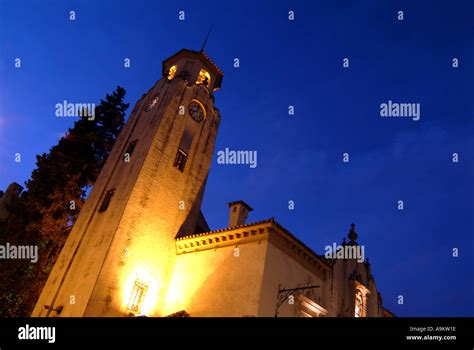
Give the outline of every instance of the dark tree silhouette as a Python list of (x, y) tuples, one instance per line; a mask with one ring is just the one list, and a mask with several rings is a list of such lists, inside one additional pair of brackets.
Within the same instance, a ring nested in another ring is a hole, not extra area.
[(122, 87), (118, 87), (115, 91), (102, 100), (95, 110), (95, 117), (93, 121), (86, 118), (80, 118), (50, 151), (37, 157), (36, 168), (32, 171), (31, 179), (26, 182), (26, 189), (18, 199), (9, 205), (11, 215), (0, 224), (0, 244), (39, 245), (39, 258), (36, 265), (24, 260), (2, 260), (0, 270), (0, 316), (29, 316), (53, 266), (84, 203), (88, 189), (92, 187), (114, 144), (116, 139), (123, 127), (128, 103), (124, 103), (125, 91)]

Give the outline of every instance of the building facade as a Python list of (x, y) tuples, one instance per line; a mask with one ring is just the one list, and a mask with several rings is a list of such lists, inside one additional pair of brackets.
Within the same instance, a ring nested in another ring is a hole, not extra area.
[[(201, 204), (212, 159), (220, 117), (219, 111), (214, 105), (214, 92), (220, 88), (223, 74), (204, 52), (183, 49), (163, 62), (163, 76), (136, 104), (101, 172), (43, 289), (32, 315), (42, 317), (121, 316), (165, 316), (178, 313), (194, 316), (382, 316), (386, 315), (367, 261), (359, 262), (355, 259), (327, 259), (317, 254), (272, 218), (254, 223), (246, 223), (251, 207), (243, 201), (229, 203), (230, 212), (229, 227), (214, 231), (210, 230), (201, 211)], [(352, 226), (346, 246), (357, 246), (357, 236)]]

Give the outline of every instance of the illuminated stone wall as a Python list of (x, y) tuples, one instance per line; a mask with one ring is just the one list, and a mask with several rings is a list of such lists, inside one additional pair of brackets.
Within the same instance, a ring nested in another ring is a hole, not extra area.
[(236, 317), (257, 315), (260, 298), (260, 293), (267, 245), (266, 234), (259, 234), (249, 239), (229, 245), (187, 253), (178, 254), (164, 309), (165, 315), (181, 310), (186, 310), (192, 317), (207, 316), (232, 316)]
[(376, 288), (375, 281), (366, 263), (359, 263), (353, 259), (328, 261), (317, 255), (272, 219), (261, 222), (205, 233), (180, 239), (176, 242), (177, 258), (162, 314), (170, 314), (184, 310), (192, 316), (216, 316), (231, 317), (252, 316), (273, 317), (276, 310), (279, 290), (315, 286), (319, 287), (302, 290), (294, 293), (294, 298), (285, 299), (279, 309), (278, 317), (297, 317), (302, 316), (323, 317), (354, 317), (355, 298), (356, 288), (361, 289), (365, 294), (364, 316), (373, 317), (383, 316), (383, 308)]
[[(261, 294), (259, 310), (259, 316), (264, 316), (273, 317), (275, 314), (278, 292), (279, 288), (286, 289), (290, 289), (308, 286), (320, 286), (318, 288), (303, 290), (300, 293), (307, 296), (314, 301), (323, 307), (327, 308), (328, 302), (327, 298), (329, 285), (327, 277), (329, 268), (320, 262), (316, 262), (317, 266), (312, 265), (310, 261), (305, 259), (301, 256), (292, 248), (301, 249), (302, 255), (304, 253), (303, 249), (293, 242), (287, 241), (275, 232), (270, 238), (270, 242), (266, 256), (265, 267), (265, 273), (263, 277), (263, 286)], [(295, 293), (293, 299), (288, 299), (284, 301), (279, 309), (278, 317), (295, 317), (299, 316), (299, 305), (296, 297), (298, 293)], [(312, 259), (308, 253), (308, 259)]]
[[(131, 116), (119, 137), (54, 267), (37, 303), (33, 316), (127, 316), (127, 299), (137, 277), (147, 281), (148, 289), (141, 313), (155, 313), (162, 310), (175, 257), (175, 234), (194, 230), (196, 223), (213, 153), (214, 143), (220, 119), (219, 113), (214, 108), (211, 88), (194, 84), (201, 69), (210, 65), (202, 54), (183, 51), (171, 58), (169, 63), (178, 66), (175, 78), (170, 81), (164, 77), (138, 101)], [(188, 136), (186, 140), (188, 158), (183, 173), (173, 165), (185, 131)], [(193, 99), (197, 99), (205, 108), (205, 119), (199, 122), (190, 117), (188, 107)], [(116, 189), (106, 211), (99, 212), (105, 193), (111, 189)], [(137, 140), (130, 162), (123, 162), (124, 154), (129, 144)], [(45, 305), (53, 308), (62, 307), (61, 314), (56, 314), (45, 309)], [(212, 71), (213, 84), (219, 81)]]
[[(310, 292), (310, 298), (323, 304), (327, 293), (327, 274), (330, 268), (325, 265), (308, 249), (289, 236), (271, 219), (264, 222), (184, 238), (177, 241), (177, 250), (178, 254), (164, 309), (167, 315), (184, 309), (192, 316), (218, 316), (231, 317), (254, 316), (274, 316), (279, 285), (289, 288), (298, 287), (308, 284), (320, 284), (321, 288)], [(296, 303), (281, 306), (280, 316), (299, 316), (299, 309)]]

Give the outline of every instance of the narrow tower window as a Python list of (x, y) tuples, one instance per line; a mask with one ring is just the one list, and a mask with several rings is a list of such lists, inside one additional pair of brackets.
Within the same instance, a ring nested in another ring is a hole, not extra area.
[(173, 65), (173, 66), (169, 68), (168, 75), (168, 80), (172, 80), (174, 77), (176, 73), (178, 67), (176, 66), (178, 65)]
[(112, 197), (115, 191), (115, 189), (110, 189), (112, 190), (107, 191), (103, 199), (100, 207), (98, 211), (100, 212), (104, 212), (108, 207)]
[(188, 155), (185, 151), (180, 148), (179, 148), (173, 165), (177, 168), (182, 172), (184, 171), (184, 170)]
[(138, 140), (133, 140), (135, 141), (131, 141), (127, 147), (127, 148), (124, 154), (123, 159), (124, 162), (130, 162), (131, 158), (131, 156), (133, 152)]
[(202, 84), (207, 87), (209, 86), (211, 82), (211, 78), (209, 73), (206, 70), (202, 69), (201, 69), (198, 76), (196, 83), (197, 84)]
[(156, 105), (158, 104), (158, 97), (156, 96), (146, 105), (145, 110), (145, 112), (148, 112), (152, 110), (155, 106)]

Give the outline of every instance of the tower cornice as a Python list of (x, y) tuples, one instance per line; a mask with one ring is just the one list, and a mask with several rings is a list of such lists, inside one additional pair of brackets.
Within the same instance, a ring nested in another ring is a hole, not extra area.
[(162, 74), (165, 76), (167, 73), (167, 68), (175, 62), (179, 60), (184, 57), (201, 61), (209, 71), (211, 71), (215, 77), (216, 80), (214, 86), (214, 90), (221, 88), (222, 81), (224, 74), (220, 68), (214, 63), (204, 51), (198, 51), (186, 49), (183, 48), (168, 58), (163, 61), (162, 68)]

